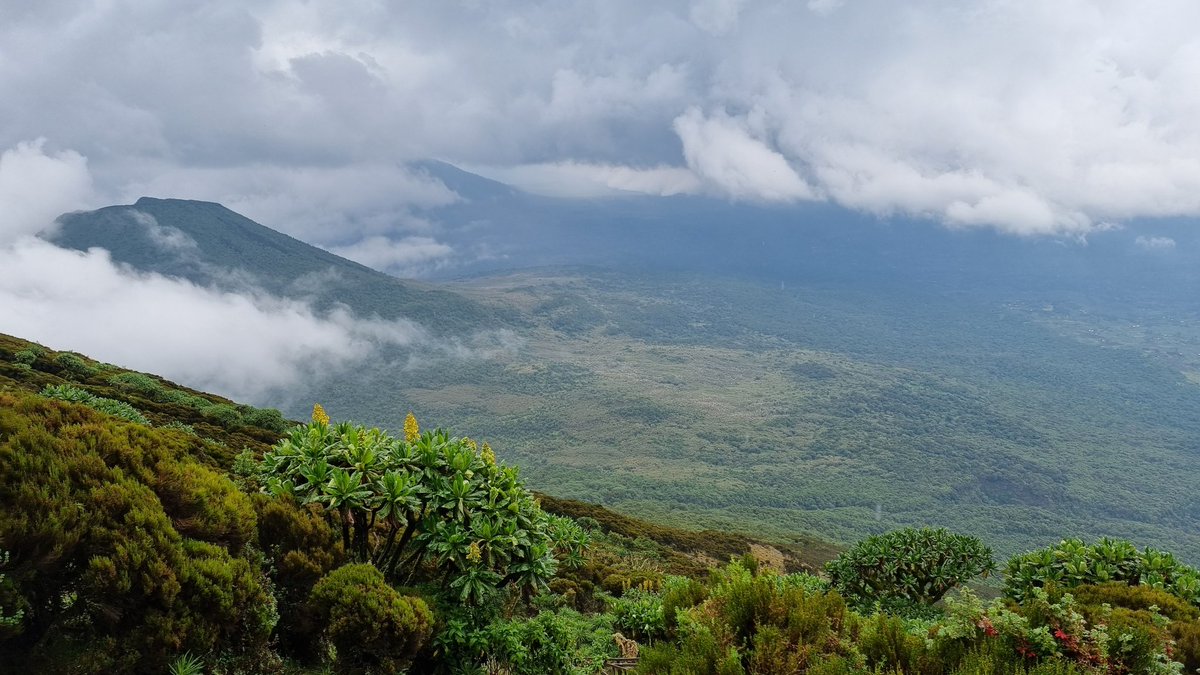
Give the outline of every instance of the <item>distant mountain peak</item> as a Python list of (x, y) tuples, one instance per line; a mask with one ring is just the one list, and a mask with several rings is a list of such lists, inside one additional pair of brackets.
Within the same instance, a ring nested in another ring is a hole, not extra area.
[(427, 175), (441, 182), (461, 197), (469, 201), (479, 201), (513, 196), (521, 192), (512, 186), (464, 170), (447, 162), (434, 159), (426, 159), (409, 163), (408, 168)]

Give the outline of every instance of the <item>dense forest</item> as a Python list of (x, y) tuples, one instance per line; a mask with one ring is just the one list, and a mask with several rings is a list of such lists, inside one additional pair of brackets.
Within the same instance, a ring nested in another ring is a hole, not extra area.
[[(247, 406), (74, 354), (0, 335), (0, 663), (6, 673), (596, 673), (619, 667), (646, 673), (963, 673), (1181, 673), (1200, 669), (1200, 573), (1165, 551), (1111, 538), (1086, 541), (1062, 531), (1060, 543), (999, 560), (986, 541), (941, 529), (906, 527), (866, 538), (848, 547), (673, 528), (640, 521), (594, 505), (535, 494), (488, 443), (442, 429), (424, 429), (411, 413), (394, 433), (331, 418), (319, 404), (305, 422), (288, 421), (278, 411)], [(797, 376), (822, 377), (811, 367)]]

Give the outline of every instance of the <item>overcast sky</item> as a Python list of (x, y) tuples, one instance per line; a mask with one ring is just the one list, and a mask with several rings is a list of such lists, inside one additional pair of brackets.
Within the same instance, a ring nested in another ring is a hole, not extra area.
[(1200, 4), (1192, 0), (1118, 1), (675, 0), (345, 2), (334, 0), (0, 0), (0, 150), (45, 138), (40, 151), (51, 157), (86, 160), (93, 186), (86, 205), (132, 200), (143, 194), (216, 199), (269, 224), (319, 242), (341, 239), (329, 233), (372, 236), (410, 218), (409, 208), (454, 199), (443, 187), (403, 168), (412, 159), (441, 158), (547, 191), (574, 194), (607, 188), (661, 194), (696, 192), (749, 201), (830, 200), (861, 211), (924, 215), (954, 226), (991, 226), (1016, 233), (1074, 233), (1135, 216), (1197, 214), (1200, 202)]

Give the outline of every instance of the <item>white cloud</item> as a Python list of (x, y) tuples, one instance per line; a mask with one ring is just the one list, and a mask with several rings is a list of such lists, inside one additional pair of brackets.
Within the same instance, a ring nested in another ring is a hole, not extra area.
[(259, 295), (226, 293), (154, 274), (140, 274), (115, 266), (102, 248), (83, 252), (61, 249), (41, 240), (26, 238), (0, 250), (0, 304), (6, 310), (0, 317), (0, 330), (56, 348), (78, 351), (122, 366), (153, 372), (187, 384), (245, 400), (259, 400), (272, 389), (283, 388), (366, 358), (381, 345), (409, 346), (426, 339), (423, 330), (408, 322), (357, 318), (342, 310), (321, 317), (302, 303)]
[(189, 235), (175, 227), (161, 225), (153, 215), (134, 209), (129, 209), (127, 213), (136, 222), (144, 228), (149, 239), (163, 251), (174, 254), (185, 254), (196, 250), (198, 246), (195, 240)]
[(438, 269), (447, 263), (455, 251), (452, 247), (431, 237), (419, 236), (412, 236), (394, 240), (384, 236), (371, 236), (349, 245), (328, 247), (329, 251), (377, 270), (393, 273), (399, 276), (416, 276)]
[(1173, 238), (1157, 236), (1138, 236), (1135, 240), (1135, 245), (1145, 250), (1154, 251), (1158, 251), (1173, 250), (1176, 246), (1176, 242)]
[(82, 155), (72, 151), (63, 151), (51, 154), (45, 152), (45, 138), (33, 141), (22, 142), (0, 154), (0, 245), (24, 235), (35, 234), (43, 230), (65, 211), (81, 209), (91, 205), (95, 199), (86, 160)]
[[(512, 339), (478, 334), (470, 344), (440, 342), (415, 322), (355, 316), (344, 308), (318, 314), (305, 302), (274, 297), (248, 285), (235, 294), (156, 274), (141, 273), (113, 263), (107, 251), (98, 248), (83, 252), (60, 248), (32, 235), (46, 230), (53, 217), (92, 198), (86, 159), (71, 151), (47, 155), (41, 142), (22, 144), (0, 155), (0, 326), (0, 331), (132, 368), (153, 372), (198, 388), (249, 401), (264, 401), (295, 385), (356, 364), (388, 347), (407, 347), (411, 358), (486, 358)], [(182, 231), (161, 224), (149, 215), (132, 209), (130, 213), (165, 254), (188, 254), (196, 243)], [(413, 238), (406, 249), (391, 248), (392, 261), (410, 264), (436, 262), (445, 252), (436, 241)], [(297, 280), (299, 286), (319, 279)]]
[(769, 201), (788, 201), (812, 199), (816, 196), (812, 189), (792, 168), (785, 157), (760, 139), (752, 137), (744, 122), (720, 113), (706, 118), (698, 108), (692, 108), (675, 120), (675, 129), (682, 141), (684, 155), (690, 169), (714, 189), (733, 198)]
[(428, 226), (412, 215), (412, 209), (451, 204), (459, 198), (442, 183), (426, 175), (395, 164), (365, 164), (331, 167), (291, 167), (283, 165), (258, 165), (233, 169), (163, 167), (162, 171), (142, 182), (126, 185), (120, 201), (131, 202), (142, 196), (173, 197), (217, 202), (256, 221), (309, 242), (326, 243), (401, 229), (421, 229)]
[(509, 167), (471, 167), (471, 170), (535, 194), (569, 198), (590, 198), (637, 194), (664, 196), (699, 193), (703, 187), (696, 175), (687, 168), (668, 166), (647, 168), (565, 161), (566, 162), (521, 165)]

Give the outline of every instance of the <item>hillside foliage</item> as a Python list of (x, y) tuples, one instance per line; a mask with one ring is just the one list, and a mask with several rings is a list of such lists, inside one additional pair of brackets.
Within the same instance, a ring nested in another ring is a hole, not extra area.
[[(1009, 559), (1004, 596), (985, 602), (963, 585), (994, 568), (989, 548), (974, 537), (936, 530), (900, 530), (864, 540), (837, 556), (716, 532), (685, 532), (619, 515), (598, 506), (534, 495), (487, 445), (409, 421), (398, 435), (330, 418), (318, 407), (309, 422), (271, 432), (276, 416), (73, 355), (70, 359), (9, 337), (0, 339), (0, 664), (19, 673), (427, 673), (594, 674), (636, 641), (639, 673), (927, 675), (1039, 674), (1044, 675), (1167, 675), (1200, 669), (1200, 601), (1194, 586), (1198, 573), (1171, 554), (1109, 538), (1090, 545), (1074, 539)], [(217, 423), (202, 411), (217, 404), (239, 412)]]

